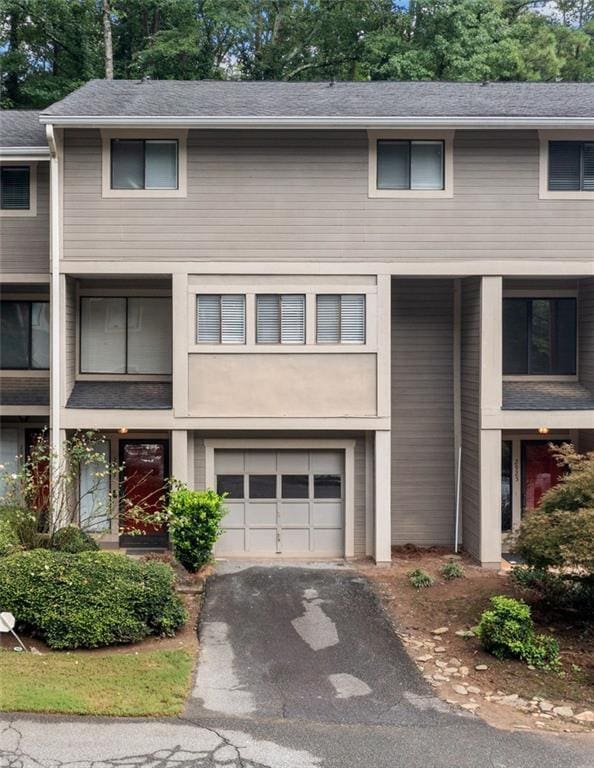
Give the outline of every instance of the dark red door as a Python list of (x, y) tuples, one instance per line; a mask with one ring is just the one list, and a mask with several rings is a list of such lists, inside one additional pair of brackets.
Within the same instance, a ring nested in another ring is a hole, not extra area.
[[(129, 533), (133, 530), (152, 537), (166, 536), (163, 526), (149, 521), (152, 514), (162, 511), (165, 502), (166, 482), (168, 471), (168, 446), (166, 441), (142, 440), (120, 441), (120, 463), (122, 467), (122, 479), (120, 488), (122, 517), (121, 525), (123, 534)], [(142, 546), (143, 536), (138, 536), (140, 546)]]
[(548, 442), (533, 441), (526, 441), (522, 442), (523, 452), (523, 510), (536, 509), (542, 496), (552, 487), (557, 484), (564, 473), (563, 467), (559, 467), (550, 450)]

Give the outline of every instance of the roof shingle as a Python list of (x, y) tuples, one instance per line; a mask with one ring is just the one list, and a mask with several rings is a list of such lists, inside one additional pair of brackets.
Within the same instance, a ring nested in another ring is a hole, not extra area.
[(120, 409), (143, 410), (164, 410), (172, 408), (172, 386), (170, 382), (135, 382), (113, 381), (79, 381), (75, 384), (67, 403), (67, 408), (84, 409)]
[(577, 382), (503, 382), (503, 410), (594, 410), (594, 392), (593, 392)]
[(39, 111), (27, 110), (0, 110), (0, 146), (5, 147), (47, 147), (45, 128), (39, 121)]

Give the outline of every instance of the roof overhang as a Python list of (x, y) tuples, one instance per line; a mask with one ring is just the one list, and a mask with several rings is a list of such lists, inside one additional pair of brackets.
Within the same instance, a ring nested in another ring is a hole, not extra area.
[(66, 127), (141, 127), (174, 126), (180, 128), (195, 128), (308, 129), (393, 129), (414, 127), (460, 129), (594, 129), (594, 117), (461, 117), (452, 116), (444, 117), (323, 117), (277, 116), (125, 116), (55, 116), (42, 113), (40, 123)]
[(34, 160), (49, 160), (50, 156), (50, 152), (48, 147), (0, 147), (0, 159), (10, 159), (31, 161)]

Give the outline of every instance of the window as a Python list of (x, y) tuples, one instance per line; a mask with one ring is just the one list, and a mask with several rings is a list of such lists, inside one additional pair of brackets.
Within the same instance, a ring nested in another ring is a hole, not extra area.
[(572, 191), (578, 191), (594, 192), (594, 141), (549, 141), (548, 190), (557, 192)]
[(505, 298), (503, 304), (503, 375), (576, 375), (577, 334), (576, 305), (576, 298)]
[(325, 474), (327, 475), (314, 475), (314, 498), (318, 499), (329, 498), (341, 498), (341, 479), (340, 475)]
[(249, 475), (249, 497), (252, 499), (272, 499), (276, 498), (276, 493), (277, 475)]
[(0, 345), (0, 369), (49, 369), (49, 302), (29, 301), (10, 301), (6, 300), (0, 302), (0, 326), (1, 330)]
[(298, 294), (284, 294), (282, 295), (258, 295), (256, 301), (256, 342), (260, 344), (305, 344), (305, 296)]
[(197, 296), (197, 312), (196, 339), (198, 343), (223, 344), (245, 344), (245, 295), (217, 295), (203, 294)]
[(229, 499), (244, 499), (244, 475), (217, 475), (217, 493), (221, 495), (226, 494)]
[(0, 167), (0, 208), (5, 211), (24, 210), (30, 210), (30, 168), (27, 166), (13, 166), (8, 165)]
[(109, 529), (111, 520), (110, 512), (111, 502), (110, 473), (105, 471), (105, 467), (110, 461), (110, 447), (108, 441), (99, 441), (93, 445), (93, 451), (96, 456), (96, 460), (81, 463), (79, 474), (79, 514), (81, 527), (88, 532), (101, 532)]
[(365, 294), (352, 294), (337, 295), (327, 294), (317, 296), (316, 321), (316, 337), (317, 343), (332, 343), (361, 344), (365, 343), (366, 328), (365, 309)]
[(118, 190), (174, 190), (178, 188), (178, 139), (111, 139), (111, 189)]
[(80, 342), (80, 373), (138, 374), (171, 374), (171, 299), (163, 297), (82, 297), (81, 301)]
[(308, 475), (282, 475), (281, 480), (281, 494), (283, 499), (292, 499), (309, 498), (309, 479)]
[(377, 141), (377, 190), (444, 190), (444, 141), (438, 140), (394, 140), (382, 139)]

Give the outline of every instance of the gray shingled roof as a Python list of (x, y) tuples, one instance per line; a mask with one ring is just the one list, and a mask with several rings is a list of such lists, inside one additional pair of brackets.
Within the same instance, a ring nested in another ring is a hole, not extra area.
[(0, 378), (0, 405), (21, 406), (49, 406), (49, 380), (42, 378), (20, 377), (9, 377), (5, 378)]
[(503, 382), (503, 410), (594, 410), (594, 392), (576, 382), (554, 382)]
[(163, 410), (172, 408), (172, 386), (170, 382), (134, 382), (112, 381), (80, 381), (75, 384), (67, 403), (67, 407), (78, 409), (104, 409)]
[(39, 111), (27, 110), (0, 110), (0, 146), (5, 147), (47, 147), (45, 127), (39, 123)]
[(45, 116), (61, 116), (266, 117), (527, 117), (594, 118), (594, 83), (513, 83), (407, 82), (380, 81), (372, 82), (302, 82), (164, 81), (92, 80), (43, 112)]

